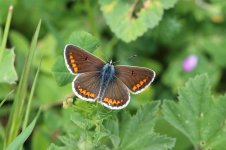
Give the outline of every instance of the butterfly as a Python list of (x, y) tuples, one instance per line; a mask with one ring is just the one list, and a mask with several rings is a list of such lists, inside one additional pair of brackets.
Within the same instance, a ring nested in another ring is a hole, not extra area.
[(72, 83), (72, 89), (76, 96), (84, 100), (88, 101), (93, 102), (97, 101), (104, 106), (111, 109), (121, 109), (125, 107), (129, 104), (130, 100), (130, 93), (137, 94), (141, 92), (149, 86), (153, 81), (155, 77), (155, 72), (150, 69), (142, 67), (119, 65), (114, 66), (111, 60), (107, 63), (92, 54), (81, 48), (71, 44), (67, 44), (64, 49), (64, 57), (66, 65), (69, 71), (74, 75), (76, 75)]

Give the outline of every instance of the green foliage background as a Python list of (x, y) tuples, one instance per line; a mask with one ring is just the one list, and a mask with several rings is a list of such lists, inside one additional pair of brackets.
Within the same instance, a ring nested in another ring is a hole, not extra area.
[[(47, 1), (41, 0), (0, 0), (0, 149), (11, 149), (20, 148), (37, 150), (42, 149), (106, 149), (123, 150), (144, 149), (163, 150), (167, 149), (180, 150), (221, 150), (226, 148), (226, 98), (225, 94), (226, 86), (226, 33), (225, 26), (226, 2), (222, 0), (102, 0), (95, 1), (83, 0), (51, 0)], [(112, 60), (116, 61), (121, 60), (118, 64), (148, 67), (156, 71), (157, 76), (151, 87), (138, 95), (131, 95), (131, 102), (124, 110), (112, 111), (96, 103), (89, 103), (75, 97), (70, 86), (74, 76), (70, 74), (65, 65), (63, 57), (63, 50), (66, 43), (75, 44), (91, 52), (106, 61)], [(183, 65), (184, 60), (191, 55), (195, 55), (199, 61), (193, 70), (189, 72), (184, 70)], [(15, 135), (11, 135), (9, 131), (13, 131), (11, 123), (14, 124), (13, 115), (19, 115), (15, 125)], [(11, 23), (6, 20), (10, 13), (12, 14)], [(8, 10), (10, 5), (14, 6), (13, 10)], [(41, 106), (41, 114), (36, 114)], [(132, 55), (138, 56), (130, 59)], [(5, 30), (9, 27), (8, 34)]]

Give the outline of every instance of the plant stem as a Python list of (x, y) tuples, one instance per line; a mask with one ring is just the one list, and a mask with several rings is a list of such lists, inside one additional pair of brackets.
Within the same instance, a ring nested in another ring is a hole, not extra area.
[(0, 63), (2, 60), (3, 53), (6, 47), (6, 44), (9, 30), (12, 17), (13, 11), (13, 7), (11, 4), (9, 7), (7, 19), (5, 29), (4, 30), (2, 42), (0, 48)]

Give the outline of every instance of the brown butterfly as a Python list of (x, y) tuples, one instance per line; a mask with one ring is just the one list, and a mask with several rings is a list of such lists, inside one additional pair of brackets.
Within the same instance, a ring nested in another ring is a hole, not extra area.
[(66, 65), (68, 69), (72, 74), (77, 75), (74, 79), (72, 83), (72, 88), (76, 96), (84, 100), (93, 102), (96, 101), (108, 108), (113, 109), (121, 109), (125, 107), (129, 104), (130, 98), (130, 92), (134, 94), (140, 93), (150, 85), (153, 81), (155, 77), (155, 72), (152, 70), (147, 68), (132, 66), (127, 66), (119, 65), (113, 66), (112, 61), (105, 63), (104, 61), (88, 52), (83, 49), (71, 44), (65, 45), (64, 53), (64, 57)]

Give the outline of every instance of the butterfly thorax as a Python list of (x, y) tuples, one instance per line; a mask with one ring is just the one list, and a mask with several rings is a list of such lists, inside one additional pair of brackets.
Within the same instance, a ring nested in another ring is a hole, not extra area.
[(114, 66), (110, 63), (106, 63), (108, 64), (105, 64), (102, 68), (100, 72), (100, 77), (99, 75), (101, 82), (101, 87), (99, 93), (99, 100), (101, 100), (103, 96), (104, 92), (109, 84), (110, 83), (114, 80), (115, 76), (115, 70)]

